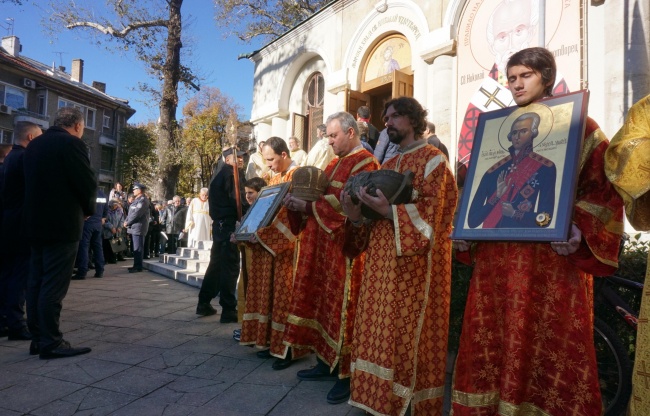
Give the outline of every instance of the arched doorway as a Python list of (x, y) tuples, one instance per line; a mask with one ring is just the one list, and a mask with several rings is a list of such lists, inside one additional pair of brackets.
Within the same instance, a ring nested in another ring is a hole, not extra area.
[(402, 34), (390, 34), (377, 43), (367, 56), (362, 71), (361, 86), (359, 91), (348, 90), (347, 111), (356, 116), (356, 112), (359, 107), (365, 105), (370, 107), (372, 124), (380, 131), (384, 128), (381, 118), (384, 103), (392, 98), (403, 96), (413, 97), (413, 72), (411, 68), (411, 48), (407, 39)]

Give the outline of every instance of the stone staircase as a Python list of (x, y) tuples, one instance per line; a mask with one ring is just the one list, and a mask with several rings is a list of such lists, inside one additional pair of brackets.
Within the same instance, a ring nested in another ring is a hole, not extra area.
[(212, 241), (199, 241), (196, 247), (192, 248), (177, 248), (177, 254), (162, 254), (159, 259), (155, 259), (145, 260), (143, 264), (145, 269), (177, 281), (196, 287), (200, 288), (209, 263), (210, 255), (210, 250), (212, 246)]

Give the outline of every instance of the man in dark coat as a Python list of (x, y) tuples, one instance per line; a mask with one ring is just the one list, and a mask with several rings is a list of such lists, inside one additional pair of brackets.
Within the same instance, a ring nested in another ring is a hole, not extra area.
[[(31, 142), (25, 151), (24, 160), (25, 184), (25, 200), (24, 219), (27, 226), (27, 237), (31, 244), (31, 265), (27, 291), (27, 307), (28, 327), (33, 337), (29, 354), (40, 354), (41, 359), (68, 357), (90, 352), (90, 348), (73, 348), (63, 337), (59, 327), (60, 314), (63, 300), (69, 287), (75, 258), (82, 233), (84, 218), (92, 215), (95, 207), (96, 179), (90, 165), (87, 147), (81, 139), (85, 127), (83, 114), (77, 109), (65, 106), (57, 111), (52, 126), (42, 135)], [(52, 201), (47, 210), (43, 211), (43, 201)]]
[(243, 161), (243, 152), (235, 154), (232, 148), (223, 151), (225, 163), (219, 162), (209, 186), (209, 212), (213, 222), (212, 228), (213, 242), (210, 257), (210, 262), (205, 274), (199, 296), (196, 314), (205, 316), (214, 315), (216, 311), (209, 302), (220, 292), (220, 304), (223, 308), (220, 323), (238, 322), (237, 309), (236, 284), (240, 269), (240, 261), (239, 250), (235, 244), (230, 243), (230, 236), (235, 230), (235, 225), (238, 217), (233, 165), (238, 167), (239, 175), (240, 201), (244, 213), (248, 206), (245, 199)]
[(133, 191), (135, 198), (129, 207), (128, 215), (124, 225), (127, 229), (127, 233), (132, 236), (134, 266), (128, 269), (129, 273), (143, 272), (143, 263), (144, 239), (148, 231), (150, 215), (150, 203), (144, 192), (147, 188), (140, 183), (136, 182), (133, 187)]
[(15, 137), (15, 143), (4, 161), (4, 177), (0, 185), (0, 192), (3, 202), (1, 218), (2, 223), (0, 235), (0, 297), (3, 301), (4, 309), (0, 313), (6, 316), (9, 340), (28, 340), (32, 338), (27, 328), (24, 316), (25, 298), (25, 292), (29, 270), (30, 246), (25, 234), (23, 217), (25, 193), (24, 160), (25, 149), (31, 140), (41, 135), (41, 128), (34, 123), (23, 121), (17, 123), (14, 133)]
[(105, 261), (102, 244), (102, 232), (103, 220), (108, 216), (108, 207), (105, 193), (101, 189), (97, 189), (97, 193), (95, 213), (85, 220), (83, 230), (82, 237), (79, 245), (76, 262), (78, 271), (72, 278), (72, 280), (81, 280), (85, 279), (89, 266), (89, 248), (92, 249), (95, 268), (94, 278), (99, 278), (103, 277)]
[(179, 243), (179, 234), (184, 231), (184, 229), (187, 211), (187, 207), (181, 205), (181, 197), (176, 194), (173, 198), (173, 203), (165, 209), (164, 222), (165, 231), (168, 237), (167, 248), (167, 254), (176, 254), (176, 250)]

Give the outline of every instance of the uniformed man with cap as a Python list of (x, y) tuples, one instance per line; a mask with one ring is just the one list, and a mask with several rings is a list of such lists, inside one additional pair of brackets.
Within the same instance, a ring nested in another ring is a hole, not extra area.
[(235, 231), (235, 225), (238, 219), (237, 204), (235, 189), (234, 171), (233, 167), (237, 166), (239, 174), (239, 195), (243, 214), (248, 207), (245, 197), (244, 185), (245, 175), (243, 168), (243, 152), (238, 151), (236, 157), (232, 148), (226, 148), (223, 152), (223, 159), (219, 160), (209, 186), (209, 212), (213, 222), (212, 226), (213, 244), (211, 249), (210, 262), (205, 274), (199, 296), (196, 314), (205, 316), (214, 315), (216, 311), (209, 302), (220, 292), (220, 304), (223, 309), (220, 323), (238, 322), (237, 311), (236, 284), (240, 269), (240, 257), (238, 249), (235, 244), (230, 243), (230, 234)]
[(149, 225), (150, 209), (149, 207), (150, 203), (144, 192), (147, 188), (142, 184), (136, 181), (133, 187), (133, 193), (135, 198), (129, 207), (128, 215), (124, 225), (127, 229), (127, 233), (132, 235), (134, 266), (128, 269), (129, 273), (134, 273), (143, 271), (143, 259), (144, 239), (147, 233)]

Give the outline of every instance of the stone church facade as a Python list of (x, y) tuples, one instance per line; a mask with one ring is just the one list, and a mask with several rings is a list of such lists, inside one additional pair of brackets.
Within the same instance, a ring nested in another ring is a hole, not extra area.
[(452, 160), (462, 159), (462, 134), (468, 127), (467, 110), (475, 105), (482, 111), (490, 111), (494, 102), (502, 106), (511, 104), (496, 99), (499, 95), (508, 98), (500, 63), (506, 61), (511, 52), (529, 46), (546, 46), (556, 57), (560, 79), (566, 82), (570, 91), (590, 89), (589, 114), (610, 138), (621, 126), (628, 108), (636, 101), (650, 93), (650, 4), (645, 0), (387, 0), (383, 1), (339, 0), (332, 3), (279, 38), (247, 56), (255, 64), (252, 115), (255, 138), (259, 141), (275, 135), (286, 139), (296, 135), (307, 151), (316, 138), (315, 129), (332, 113), (339, 111), (355, 112), (360, 105), (370, 105), (373, 125), (382, 130), (381, 111), (386, 100), (401, 95), (414, 96), (429, 112), (429, 120), (436, 124), (438, 137), (448, 146)]

